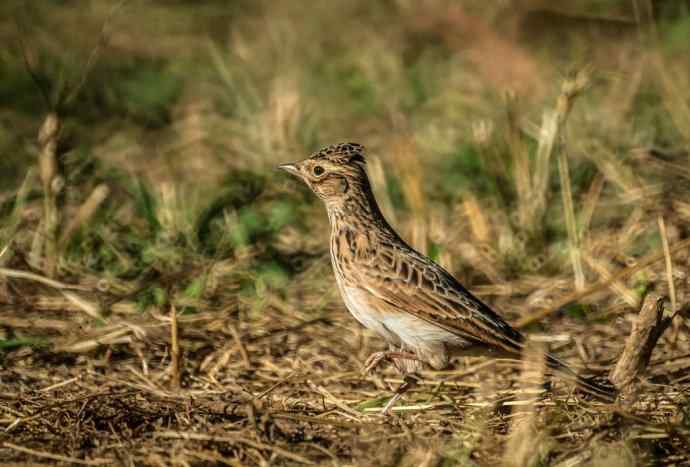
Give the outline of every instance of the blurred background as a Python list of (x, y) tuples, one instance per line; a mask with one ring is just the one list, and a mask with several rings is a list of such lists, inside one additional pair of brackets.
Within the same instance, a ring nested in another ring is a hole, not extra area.
[[(354, 140), (367, 148), (369, 173), (384, 214), (410, 244), (434, 258), (509, 319), (532, 332), (565, 335), (561, 350), (574, 361), (604, 368), (613, 362), (647, 290), (668, 294), (677, 308), (686, 298), (687, 255), (637, 271), (609, 287), (574, 301), (562, 300), (686, 238), (690, 232), (690, 1), (684, 0), (474, 1), (216, 1), (2, 0), (0, 10), (0, 266), (7, 268), (0, 280), (0, 365), (42, 369), (58, 382), (108, 359), (141, 365), (168, 378), (167, 329), (153, 323), (174, 306), (186, 327), (182, 387), (192, 388), (209, 375), (217, 383), (242, 381), (259, 393), (291, 371), (352, 372), (380, 343), (347, 315), (335, 290), (328, 258), (328, 221), (320, 202), (301, 184), (273, 168), (279, 163), (302, 159), (327, 144)], [(78, 292), (24, 277), (19, 271), (78, 285)], [(673, 353), (689, 346), (686, 324), (675, 329)], [(387, 386), (363, 382), (362, 402)], [(339, 450), (325, 442), (338, 458), (364, 452), (354, 445)], [(41, 379), (23, 372), (12, 384), (21, 387)], [(349, 380), (331, 392), (346, 394), (361, 387)], [(287, 385), (284, 394), (309, 399), (300, 388)], [(487, 449), (485, 460), (497, 454), (481, 442), (466, 449)], [(245, 340), (239, 355), (225, 344)], [(74, 438), (68, 453), (86, 452)], [(534, 318), (534, 310), (547, 310), (548, 319)]]
[[(473, 231), (496, 249), (498, 237), (526, 233), (538, 240), (566, 238), (556, 163), (534, 175), (527, 160), (535, 161), (545, 111), (554, 109), (565, 78), (590, 66), (585, 90), (574, 108), (568, 125), (571, 190), (576, 201), (598, 186), (594, 181), (604, 175), (603, 192), (635, 190), (636, 165), (653, 150), (674, 156), (687, 149), (690, 128), (688, 111), (690, 26), (688, 2), (665, 0), (591, 0), (554, 6), (552, 2), (532, 0), (491, 2), (407, 1), (376, 2), (339, 1), (307, 7), (302, 2), (184, 1), (75, 1), (31, 2), (3, 1), (0, 35), (6, 46), (1, 53), (0, 183), (6, 194), (16, 190), (37, 158), (36, 132), (48, 112), (57, 110), (61, 120), (59, 163), (67, 165), (68, 195), (87, 196), (91, 188), (82, 183), (107, 182), (112, 190), (106, 209), (118, 209), (118, 195), (146, 189), (159, 210), (174, 202), (166, 219), (155, 220), (172, 237), (194, 227), (194, 217), (211, 204), (237, 220), (212, 233), (227, 239), (224, 255), (263, 236), (273, 237), (287, 227), (313, 233), (285, 247), (299, 249), (298, 241), (323, 249), (325, 218), (318, 209), (298, 217), (296, 213), (316, 201), (272, 170), (276, 163), (299, 159), (326, 144), (348, 140), (364, 143), (373, 159), (370, 169), (386, 213), (418, 249), (431, 249), (457, 270), (447, 250), (466, 230), (455, 224), (463, 206), (484, 213)], [(258, 185), (227, 209), (217, 195), (224, 190), (246, 189)], [(598, 213), (594, 221), (611, 222), (607, 215), (635, 209), (632, 204)], [(507, 217), (496, 232), (487, 230), (497, 208)], [(254, 196), (267, 191), (281, 193), (280, 199), (250, 203)], [(677, 177), (687, 177), (687, 158), (679, 154)], [(298, 200), (286, 196), (286, 185), (300, 193)], [(530, 257), (544, 249), (539, 240)]]

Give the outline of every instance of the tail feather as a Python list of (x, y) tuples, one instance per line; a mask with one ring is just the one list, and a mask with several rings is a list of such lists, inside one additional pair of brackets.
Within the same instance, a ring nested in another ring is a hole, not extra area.
[(573, 382), (579, 389), (603, 402), (612, 403), (616, 400), (617, 394), (616, 388), (612, 385), (603, 384), (579, 375), (566, 364), (554, 356), (547, 353), (545, 357), (547, 367), (557, 375), (566, 380)]

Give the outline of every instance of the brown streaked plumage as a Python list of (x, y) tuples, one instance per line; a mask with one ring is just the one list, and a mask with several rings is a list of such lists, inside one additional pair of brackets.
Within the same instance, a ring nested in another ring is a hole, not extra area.
[[(524, 347), (524, 337), (491, 309), (468, 291), (440, 266), (408, 245), (387, 222), (377, 206), (366, 172), (363, 146), (353, 143), (327, 146), (303, 161), (279, 166), (305, 182), (325, 203), (331, 227), (330, 253), (337, 284), (347, 308), (358, 321), (384, 338), (392, 350), (373, 354), (364, 366), (368, 372), (384, 359), (390, 359), (404, 375), (414, 374), (425, 363), (436, 369), (444, 369), (452, 355), (472, 354), (519, 357)], [(612, 400), (611, 389), (584, 380), (552, 355), (546, 354), (546, 363), (551, 370), (574, 380), (582, 389), (606, 400)], [(383, 411), (386, 412), (403, 392), (414, 382), (407, 379)]]

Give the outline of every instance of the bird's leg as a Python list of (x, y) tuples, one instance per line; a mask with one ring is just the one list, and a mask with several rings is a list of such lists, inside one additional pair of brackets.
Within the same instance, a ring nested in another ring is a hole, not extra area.
[(393, 396), (387, 403), (381, 413), (383, 415), (387, 415), (392, 408), (405, 392), (416, 386), (417, 382), (417, 378), (413, 375), (405, 375), (403, 379), (403, 383), (398, 387)]
[(387, 360), (392, 361), (400, 372), (403, 373), (403, 382), (395, 391), (393, 396), (386, 404), (382, 412), (383, 415), (387, 415), (402, 395), (412, 388), (417, 384), (417, 377), (412, 373), (416, 370), (411, 369), (409, 365), (404, 364), (405, 360), (417, 362), (424, 362), (416, 354), (408, 351), (402, 346), (398, 349), (390, 345), (390, 350), (386, 351), (376, 352), (367, 359), (364, 366), (364, 370), (365, 374), (371, 373), (382, 361)]
[(421, 361), (423, 361), (414, 354), (409, 352), (406, 352), (402, 351), (384, 351), (376, 352), (369, 356), (364, 365), (364, 373), (367, 374), (371, 373), (375, 368), (379, 366), (381, 362), (385, 360), (402, 359)]

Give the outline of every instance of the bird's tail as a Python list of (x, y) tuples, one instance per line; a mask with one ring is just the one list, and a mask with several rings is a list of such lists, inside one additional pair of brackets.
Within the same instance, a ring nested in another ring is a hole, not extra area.
[(545, 359), (546, 366), (556, 375), (575, 384), (577, 388), (603, 402), (609, 403), (613, 403), (616, 399), (618, 393), (616, 388), (610, 383), (601, 383), (588, 378), (583, 377), (577, 373), (566, 364), (554, 356), (547, 353)]

